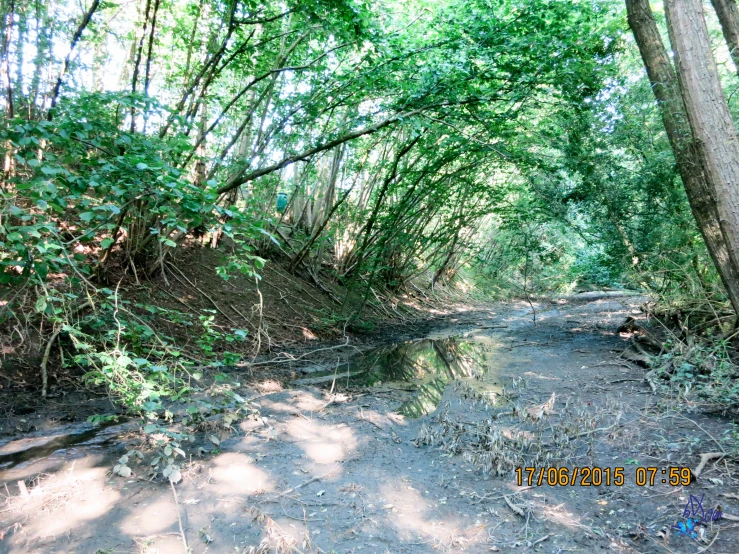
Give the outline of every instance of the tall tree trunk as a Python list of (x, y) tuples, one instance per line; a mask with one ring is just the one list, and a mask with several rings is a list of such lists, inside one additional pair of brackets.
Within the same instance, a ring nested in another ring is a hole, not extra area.
[[(50, 44), (51, 27), (48, 15), (48, 9), (45, 0), (35, 0), (35, 33), (36, 39), (35, 43), (36, 53), (34, 60), (34, 70), (31, 79), (30, 88), (28, 98), (29, 106), (31, 110), (36, 110), (37, 99), (39, 94), (41, 80), (42, 68), (46, 60), (46, 52)], [(33, 119), (33, 116), (28, 117)]]
[[(149, 24), (151, 5), (151, 0), (146, 0), (144, 14), (143, 27), (141, 36), (136, 47), (136, 53), (134, 62), (131, 89), (131, 91), (134, 95), (137, 91), (137, 87), (143, 50)], [(136, 109), (134, 105), (130, 109), (130, 132), (134, 133), (136, 129)]]
[(4, 21), (3, 20), (4, 34), (2, 38), (2, 45), (0, 51), (0, 79), (5, 89), (5, 114), (8, 119), (14, 118), (14, 109), (12, 79), (10, 71), (10, 49), (12, 40), (13, 28), (13, 24), (15, 16), (15, 4), (14, 0), (10, 0), (6, 9), (3, 13)]
[[(739, 268), (739, 139), (721, 86), (704, 16), (701, 0), (665, 0), (668, 29), (675, 55), (678, 79), (689, 122), (707, 181), (716, 205), (721, 229), (733, 268)], [(739, 303), (732, 298), (735, 310), (739, 313)]]
[(662, 118), (693, 213), (708, 250), (720, 276), (735, 310), (739, 313), (739, 272), (731, 257), (722, 232), (717, 209), (703, 170), (700, 156), (689, 125), (686, 107), (681, 96), (675, 72), (662, 40), (649, 4), (649, 0), (626, 0), (628, 20), (641, 53), (654, 94), (660, 106)]
[(734, 64), (737, 72), (739, 75), (739, 8), (736, 3), (736, 0), (710, 0), (717, 15)]

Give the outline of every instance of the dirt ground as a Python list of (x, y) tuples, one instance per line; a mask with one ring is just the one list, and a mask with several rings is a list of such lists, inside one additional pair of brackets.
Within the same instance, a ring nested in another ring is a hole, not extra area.
[[(639, 297), (585, 294), (537, 306), (536, 324), (528, 304), (516, 303), (458, 312), (424, 335), (439, 351), (440, 342), (457, 336), (455, 365), (467, 369), (436, 387), (442, 399), (418, 419), (398, 414), (398, 408), (430, 388), (418, 369), (418, 381), (355, 383), (336, 378), (314, 385), (303, 380), (286, 387), (280, 379), (241, 386), (238, 394), (252, 401), (260, 415), (241, 422), (235, 432), (216, 432), (219, 444), (206, 455), (189, 458), (178, 486), (145, 479), (145, 468), (136, 468), (128, 479), (110, 473), (116, 458), (137, 441), (136, 422), (123, 422), (100, 429), (48, 425), (23, 437), (0, 442), (0, 491), (5, 497), (0, 507), (0, 552), (119, 553), (207, 553), (427, 553), (538, 552), (739, 553), (739, 477), (735, 462), (739, 437), (733, 422), (664, 394), (653, 394), (642, 369), (621, 356), (628, 343), (616, 330), (628, 315), (639, 318)], [(624, 468), (624, 486), (558, 486), (517, 484), (515, 467), (556, 467)], [(723, 518), (698, 528), (693, 539), (675, 528), (693, 494), (706, 510), (722, 505)], [(711, 459), (689, 486), (662, 484), (662, 468), (696, 467), (704, 453), (727, 453)], [(303, 358), (286, 370), (291, 376), (333, 364), (340, 377), (338, 349)], [(636, 485), (637, 468), (658, 467), (654, 486)], [(423, 353), (410, 361), (418, 367), (427, 359)], [(84, 412), (84, 397), (74, 400)]]

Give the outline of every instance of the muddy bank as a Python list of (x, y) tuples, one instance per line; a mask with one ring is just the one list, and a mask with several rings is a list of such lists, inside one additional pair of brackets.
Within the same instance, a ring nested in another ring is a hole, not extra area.
[[(57, 452), (58, 466), (38, 469), (29, 457), (0, 472), (0, 489), (8, 496), (0, 510), (0, 552), (185, 552), (183, 537), (193, 552), (492, 552), (739, 552), (739, 483), (732, 451), (737, 445), (731, 421), (691, 410), (670, 398), (653, 395), (642, 370), (620, 356), (627, 344), (615, 331), (627, 315), (639, 317), (637, 297), (605, 296), (560, 300), (559, 304), (537, 306), (536, 325), (528, 305), (516, 304), (460, 314), (413, 341), (389, 345), (350, 359), (331, 351), (292, 363), (286, 379), (262, 386), (243, 386), (239, 393), (259, 407), (259, 417), (241, 422), (235, 432), (214, 431), (220, 444), (205, 455), (189, 458), (175, 492), (163, 482), (146, 480), (143, 466), (129, 479), (110, 475), (111, 465), (127, 440), (127, 428), (114, 425), (100, 432), (96, 444), (81, 442)], [(550, 486), (518, 481), (517, 467), (623, 468), (624, 484), (582, 484)], [(697, 467), (701, 453), (725, 451), (729, 456), (712, 459), (694, 482), (672, 486), (658, 473), (654, 484), (637, 485), (637, 468)], [(725, 518), (697, 527), (694, 539), (677, 528), (691, 495), (702, 499), (704, 508), (721, 504)], [(15, 456), (25, 448), (6, 442), (0, 455)], [(28, 495), (19, 492), (17, 480), (25, 482)], [(28, 441), (26, 451), (46, 445)]]

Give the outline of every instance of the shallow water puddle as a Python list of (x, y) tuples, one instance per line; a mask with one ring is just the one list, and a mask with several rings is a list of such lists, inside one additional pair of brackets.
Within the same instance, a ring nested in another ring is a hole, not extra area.
[[(111, 421), (96, 425), (87, 423), (68, 425), (53, 433), (37, 433), (17, 439), (12, 439), (0, 444), (0, 482), (24, 476), (27, 468), (41, 460), (42, 466), (32, 468), (37, 473), (67, 460), (86, 456), (92, 451), (100, 451), (111, 444), (122, 431), (129, 426), (122, 417), (120, 421)], [(17, 468), (18, 472), (10, 471)]]
[(420, 417), (433, 411), (440, 401), (447, 385), (456, 380), (466, 380), (483, 394), (494, 396), (500, 393), (501, 370), (504, 366), (498, 348), (502, 344), (489, 336), (466, 333), (463, 337), (415, 340), (374, 349), (350, 361), (332, 368), (325, 366), (312, 366), (303, 370), (312, 376), (294, 381), (295, 384), (309, 384), (331, 387), (333, 383), (345, 388), (372, 387), (374, 392), (402, 392), (411, 393), (411, 397), (404, 401), (398, 410), (401, 414), (411, 417)]

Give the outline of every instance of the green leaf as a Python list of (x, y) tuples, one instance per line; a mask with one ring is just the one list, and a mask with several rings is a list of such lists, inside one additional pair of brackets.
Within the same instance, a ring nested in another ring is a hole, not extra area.
[(37, 312), (42, 313), (46, 310), (47, 304), (46, 298), (42, 296), (38, 298), (37, 299), (35, 303), (35, 308)]
[(114, 242), (112, 238), (106, 238), (101, 241), (100, 245), (103, 250), (107, 250)]
[(150, 167), (146, 164), (141, 162), (136, 165), (137, 169), (142, 170), (150, 169), (148, 168)]

